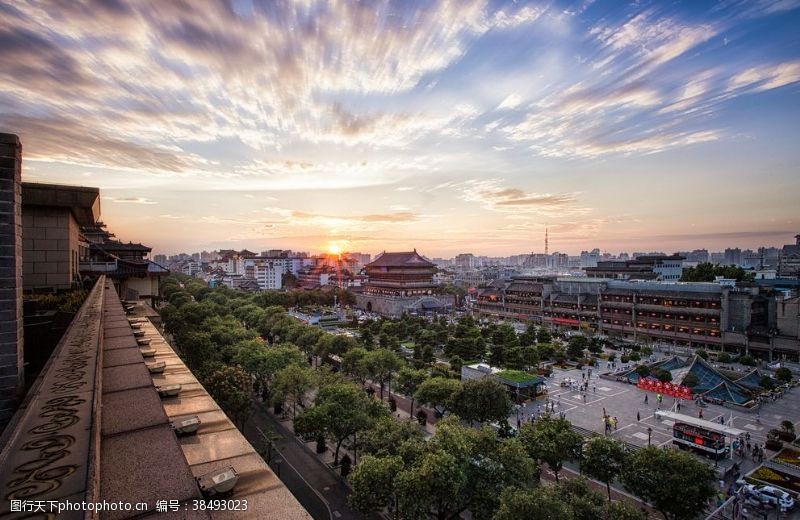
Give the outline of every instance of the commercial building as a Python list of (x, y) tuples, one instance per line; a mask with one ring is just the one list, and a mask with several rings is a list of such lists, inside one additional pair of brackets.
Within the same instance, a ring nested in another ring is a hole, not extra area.
[[(473, 309), (483, 315), (532, 321), (550, 328), (599, 333), (635, 342), (672, 344), (712, 350), (725, 350), (760, 355), (770, 359), (784, 357), (797, 360), (800, 353), (800, 341), (796, 331), (798, 319), (793, 299), (782, 300), (779, 293), (753, 284), (691, 283), (568, 277), (554, 278), (518, 277), (498, 287), (494, 286), (479, 292)], [(782, 304), (780, 314), (775, 308)]]
[(595, 267), (585, 267), (586, 276), (593, 278), (598, 278), (632, 280), (652, 280), (675, 281), (680, 280), (682, 274), (684, 257), (679, 255), (643, 255), (632, 260), (620, 261), (599, 261)]

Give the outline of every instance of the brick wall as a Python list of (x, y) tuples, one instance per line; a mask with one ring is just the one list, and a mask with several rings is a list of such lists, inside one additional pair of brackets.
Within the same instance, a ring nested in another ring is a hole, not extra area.
[(21, 146), (17, 135), (0, 133), (0, 431), (4, 428), (16, 409), (24, 384), (23, 348), (22, 287), (22, 229), (21, 206)]
[(24, 289), (40, 291), (70, 289), (77, 266), (73, 266), (73, 260), (78, 248), (78, 226), (68, 208), (25, 206), (23, 210), (23, 243)]

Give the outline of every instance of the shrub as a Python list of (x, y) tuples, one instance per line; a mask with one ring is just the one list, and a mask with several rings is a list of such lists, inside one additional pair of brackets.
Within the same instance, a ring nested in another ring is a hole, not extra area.
[(757, 365), (755, 359), (751, 356), (747, 355), (748, 356), (741, 356), (738, 361), (740, 363), (743, 365), (748, 366), (753, 366)]
[(790, 382), (792, 378), (792, 374), (789, 368), (782, 367), (777, 369), (776, 374), (777, 379), (782, 382)]
[(730, 363), (731, 361), (731, 357), (728, 353), (724, 352), (721, 352), (717, 357), (718, 362), (723, 363)]
[(705, 350), (701, 349), (699, 349), (695, 351), (695, 353), (696, 355), (704, 359), (704, 360), (708, 360), (709, 355), (708, 354)]

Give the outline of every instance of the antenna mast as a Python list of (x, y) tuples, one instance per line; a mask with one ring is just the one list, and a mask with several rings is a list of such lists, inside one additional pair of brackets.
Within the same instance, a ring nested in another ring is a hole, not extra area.
[(545, 235), (545, 253), (546, 257), (549, 253), (549, 251), (548, 246), (549, 248), (548, 239), (548, 229), (546, 226)]

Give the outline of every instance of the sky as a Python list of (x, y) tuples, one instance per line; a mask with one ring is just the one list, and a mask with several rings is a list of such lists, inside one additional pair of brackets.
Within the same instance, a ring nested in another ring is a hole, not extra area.
[(123, 240), (141, 241), (162, 254), (225, 248), (364, 251), (417, 249), (430, 258), (466, 252), (497, 256), (544, 250), (545, 227), (549, 233), (549, 250), (574, 254), (597, 247), (605, 251), (667, 251), (792, 244), (800, 223), (800, 0), (645, 1), (505, 2), (484, 0), (370, 1), (156, 1), (0, 0), (0, 131), (19, 134), (23, 147), (23, 180), (100, 187), (102, 219)]

